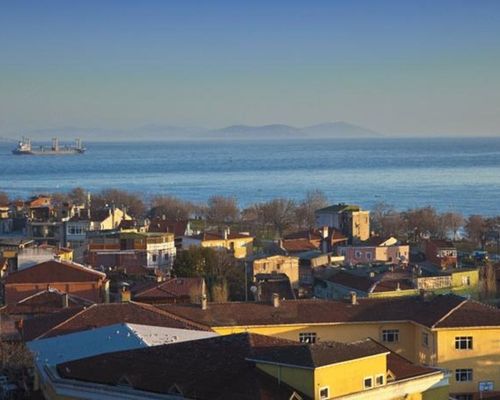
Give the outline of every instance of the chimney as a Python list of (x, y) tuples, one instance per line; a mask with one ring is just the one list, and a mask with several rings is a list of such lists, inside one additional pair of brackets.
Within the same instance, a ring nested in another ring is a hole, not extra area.
[(224, 232), (223, 230), (223, 234), (224, 240), (227, 240), (229, 235), (230, 235), (230, 229), (229, 227), (225, 227)]
[(329, 230), (328, 226), (323, 226), (321, 229), (321, 235), (323, 239), (327, 239), (329, 234)]
[(203, 310), (207, 310), (208, 306), (208, 302), (206, 294), (203, 294), (201, 298), (201, 309)]
[(89, 222), (91, 219), (91, 195), (89, 191), (87, 194), (87, 202), (86, 206), (87, 210), (87, 215)]
[(398, 280), (396, 290), (399, 291), (401, 290), (400, 283)]
[(355, 291), (351, 291), (350, 294), (350, 299), (351, 305), (356, 305), (358, 304), (357, 299), (357, 293)]
[(166, 220), (166, 215), (164, 214), (162, 214), (162, 220)]
[(432, 292), (427, 291), (423, 289), (421, 289), (420, 292), (420, 297), (421, 301), (425, 302), (429, 302), (432, 300), (433, 296)]
[(277, 293), (273, 293), (272, 296), (272, 303), (274, 308), (276, 308), (280, 307), (280, 299), (278, 294)]
[(62, 296), (62, 308), (68, 308), (69, 306), (69, 297), (68, 293), (63, 293)]
[(121, 291), (120, 294), (120, 300), (122, 303), (131, 301), (131, 293), (129, 289), (125, 286), (123, 286)]

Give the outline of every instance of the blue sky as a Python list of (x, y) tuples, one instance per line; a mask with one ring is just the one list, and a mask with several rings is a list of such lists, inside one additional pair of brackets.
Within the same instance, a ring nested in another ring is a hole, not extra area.
[(339, 1), (112, 1), (45, 1), (5, 1), (0, 3), (0, 136), (14, 135), (25, 130), (68, 126), (125, 129), (146, 124), (163, 124), (216, 127), (239, 123), (249, 124), (286, 123), (299, 126), (329, 121), (344, 120), (392, 135), (500, 135), (500, 0), (415, 1), (353, 0)]

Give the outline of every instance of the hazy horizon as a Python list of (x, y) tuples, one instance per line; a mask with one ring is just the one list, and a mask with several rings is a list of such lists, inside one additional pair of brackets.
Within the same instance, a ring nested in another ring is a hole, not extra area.
[(500, 137), (500, 1), (367, 1), (263, 2), (217, 1), (197, 4), (178, 1), (98, 1), (72, 2), (48, 0), (4, 3), (0, 10), (0, 137), (17, 138), (28, 133), (71, 128), (106, 132), (114, 140), (133, 139), (141, 126), (196, 127), (211, 130), (239, 124), (254, 126), (280, 124), (301, 127), (327, 122), (344, 121), (381, 133), (385, 137)]

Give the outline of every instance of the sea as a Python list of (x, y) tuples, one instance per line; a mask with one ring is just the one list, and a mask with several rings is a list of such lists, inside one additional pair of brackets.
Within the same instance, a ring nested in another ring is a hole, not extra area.
[(195, 140), (152, 142), (86, 142), (87, 151), (84, 155), (60, 156), (20, 156), (11, 154), (14, 142), (0, 142), (0, 191), (6, 191), (10, 196), (24, 198), (36, 194), (67, 191), (73, 187), (80, 186), (94, 193), (106, 188), (117, 188), (140, 193), (147, 199), (157, 194), (166, 194), (197, 202), (204, 202), (212, 195), (235, 196), (241, 207), (279, 197), (302, 200), (308, 191), (318, 189), (324, 192), (332, 203), (342, 202), (358, 204), (368, 209), (381, 202), (389, 204), (400, 210), (430, 205), (441, 211), (453, 211), (465, 214), (500, 215), (500, 138), (426, 138), (384, 139), (371, 139), (261, 140), (234, 141), (228, 140)]

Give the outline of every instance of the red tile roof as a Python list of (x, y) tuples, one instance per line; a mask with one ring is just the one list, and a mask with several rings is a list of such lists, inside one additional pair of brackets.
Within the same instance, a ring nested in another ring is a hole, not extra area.
[(111, 325), (118, 323), (129, 323), (185, 329), (206, 330), (210, 330), (210, 328), (198, 324), (161, 310), (150, 305), (136, 302), (121, 303), (95, 304), (86, 308), (66, 309), (46, 317), (35, 318), (24, 321), (23, 328), (23, 336), (27, 341), (43, 337), (52, 337), (60, 335), (92, 329), (99, 327)]
[(106, 275), (103, 273), (84, 266), (79, 264), (65, 261), (50, 260), (35, 265), (8, 275), (5, 280), (5, 284), (44, 283), (69, 282), (91, 282), (106, 279)]
[(418, 296), (409, 297), (374, 299), (358, 299), (358, 304), (354, 305), (346, 301), (333, 301), (312, 299), (308, 300), (285, 300), (280, 302), (280, 306), (276, 308), (268, 303), (260, 303), (254, 302), (210, 303), (207, 309), (203, 310), (199, 307), (191, 305), (162, 305), (158, 307), (171, 313), (206, 326), (231, 326), (281, 324), (334, 323), (391, 321), (411, 321), (430, 327), (444, 327), (447, 319), (452, 317), (465, 327), (486, 326), (500, 326), (500, 310), (477, 302), (474, 306), (484, 311), (471, 314), (467, 311), (467, 307), (458, 307), (472, 301), (455, 295), (440, 295), (430, 299), (424, 299)]
[(388, 354), (390, 351), (369, 338), (351, 343), (345, 343), (329, 341), (322, 342), (315, 344), (304, 344), (296, 342), (287, 346), (271, 347), (260, 352), (252, 361), (290, 365), (306, 368), (316, 368), (365, 357), (377, 355)]
[[(274, 362), (311, 368), (373, 355), (386, 354), (388, 358), (387, 367), (395, 377), (396, 381), (412, 377), (431, 374), (442, 374), (441, 370), (425, 367), (420, 367), (393, 353), (375, 341), (368, 339), (348, 344), (333, 342), (329, 342), (313, 345), (307, 345), (288, 340), (248, 333), (240, 333), (205, 339), (105, 354), (64, 363), (57, 365), (57, 371), (62, 378), (115, 386), (125, 382), (134, 389), (148, 392), (172, 394), (172, 388), (179, 390), (182, 397), (201, 399), (285, 400), (292, 398), (293, 389), (255, 367), (255, 362)], [(304, 400), (309, 398), (302, 393), (297, 392)]]
[(312, 250), (317, 250), (319, 247), (313, 243), (308, 239), (288, 239), (286, 240), (282, 240), (282, 246), (286, 251), (291, 252), (300, 252)]
[(89, 306), (95, 303), (71, 294), (66, 294), (56, 289), (49, 288), (49, 289), (41, 291), (19, 301), (12, 305), (7, 305), (2, 311), (11, 314), (36, 315), (49, 314), (63, 309), (65, 306), (63, 302), (64, 295), (68, 295), (68, 303), (69, 307), (82, 306)]
[(29, 201), (29, 207), (32, 208), (41, 208), (50, 207), (51, 205), (51, 198), (49, 197), (41, 196)]
[[(321, 229), (314, 228), (309, 230), (295, 232), (288, 234), (283, 237), (284, 240), (299, 239), (313, 240), (317, 241), (321, 241), (323, 238), (321, 231)], [(328, 238), (335, 242), (340, 241), (346, 241), (349, 239), (339, 231), (333, 228), (329, 228), (328, 233)]]
[(180, 278), (170, 278), (163, 282), (159, 283), (151, 283), (138, 287), (132, 289), (134, 300), (141, 301), (153, 301), (158, 302), (164, 300), (167, 302), (171, 302), (176, 299), (189, 298), (196, 296), (201, 297), (203, 286), (203, 278), (192, 277), (190, 278)]
[(135, 350), (112, 353), (64, 363), (56, 366), (60, 377), (115, 386), (124, 380), (134, 389), (157, 393), (170, 393), (174, 386), (182, 392), (182, 397), (202, 399), (284, 400), (290, 398), (294, 391), (286, 385), (279, 385), (277, 381), (258, 370), (255, 365), (247, 360), (267, 348), (294, 345), (291, 341), (253, 334), (243, 333), (212, 338), (158, 346)]
[(349, 273), (345, 271), (340, 271), (327, 278), (327, 280), (333, 283), (368, 293), (373, 286), (375, 282), (371, 279), (364, 276), (360, 276)]
[(452, 328), (468, 326), (500, 326), (500, 311), (498, 308), (473, 300), (469, 300), (459, 305), (455, 310), (439, 321), (436, 325), (437, 328)]

